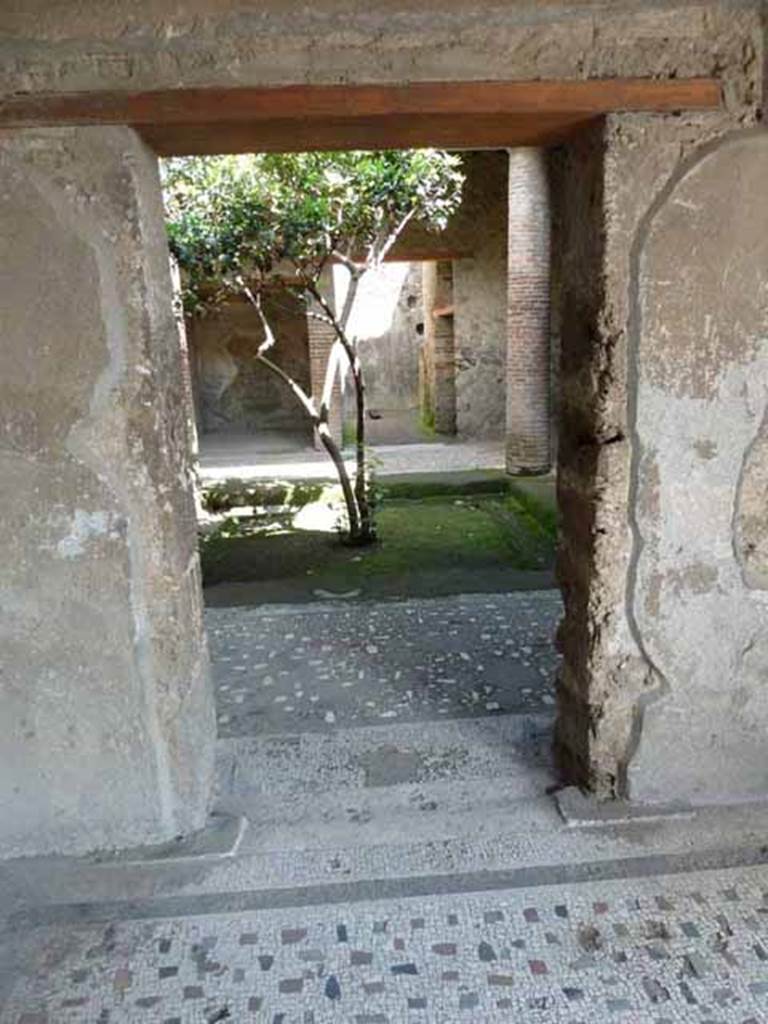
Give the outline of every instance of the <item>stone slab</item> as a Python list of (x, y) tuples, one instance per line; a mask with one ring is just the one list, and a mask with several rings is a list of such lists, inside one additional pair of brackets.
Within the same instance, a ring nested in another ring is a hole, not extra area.
[(248, 827), (248, 821), (245, 816), (218, 811), (211, 814), (204, 828), (190, 834), (180, 836), (169, 842), (145, 845), (124, 850), (96, 854), (90, 858), (93, 863), (132, 865), (145, 865), (156, 863), (211, 859), (234, 856), (238, 850)]
[(655, 804), (651, 805), (634, 803), (623, 800), (601, 800), (591, 794), (585, 793), (577, 787), (571, 786), (556, 791), (553, 795), (553, 799), (564, 822), (571, 828), (589, 828), (613, 826), (638, 822), (648, 822), (681, 818), (693, 818), (696, 813), (695, 809), (682, 803)]

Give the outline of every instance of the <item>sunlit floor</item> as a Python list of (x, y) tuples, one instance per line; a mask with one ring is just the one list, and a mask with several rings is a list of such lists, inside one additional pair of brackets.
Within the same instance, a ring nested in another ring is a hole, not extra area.
[[(201, 478), (207, 482), (229, 478), (260, 479), (321, 479), (334, 477), (333, 467), (325, 453), (292, 440), (260, 438), (256, 435), (204, 434), (199, 439)], [(503, 441), (463, 441), (377, 446), (373, 448), (377, 463), (377, 474), (383, 476), (396, 474), (450, 472), (504, 468)], [(354, 460), (351, 451), (344, 454), (351, 470), (354, 466)]]

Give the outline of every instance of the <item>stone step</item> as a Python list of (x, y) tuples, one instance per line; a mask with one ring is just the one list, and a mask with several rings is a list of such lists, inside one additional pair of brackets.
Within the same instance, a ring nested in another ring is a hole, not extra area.
[(459, 783), (447, 782), (380, 787), (372, 789), (335, 790), (296, 797), (287, 802), (279, 797), (243, 797), (221, 805), (229, 811), (244, 814), (250, 822), (240, 846), (243, 852), (323, 850), (364, 846), (399, 846), (404, 843), (435, 843), (464, 838), (477, 844), (501, 834), (550, 831), (559, 825), (558, 811), (545, 789), (551, 780), (549, 774), (539, 769), (525, 776), (525, 786), (513, 776)]
[(98, 920), (112, 921), (121, 912), (139, 913), (143, 904), (149, 903), (149, 917), (169, 917), (176, 913), (215, 913), (225, 904), (233, 911), (277, 905), (291, 906), (451, 891), (478, 891), (522, 885), (561, 883), (596, 878), (638, 877), (765, 862), (765, 836), (768, 831), (768, 805), (745, 806), (698, 808), (692, 817), (663, 820), (635, 820), (599, 828), (572, 829), (556, 814), (549, 829), (532, 829), (521, 814), (519, 830), (497, 835), (482, 834), (433, 842), (416, 841), (403, 834), (398, 842), (349, 844), (288, 850), (261, 850), (247, 845), (250, 827), (235, 855), (202, 862), (169, 860), (127, 863), (123, 860), (84, 858), (26, 858), (0, 865), (0, 906), (9, 914), (31, 907), (75, 909), (80, 920), (88, 914), (88, 906), (97, 903)]
[(520, 794), (529, 793), (531, 781), (537, 787), (546, 774), (550, 761), (552, 717), (545, 715), (499, 715), (480, 718), (393, 724), (337, 729), (330, 733), (307, 732), (220, 740), (217, 748), (218, 798), (223, 799), (250, 797), (285, 800), (335, 791), (366, 790), (411, 784), (456, 783), (486, 779), (507, 780), (506, 789), (518, 787)]
[(438, 842), (465, 837), (477, 842), (494, 835), (552, 828), (557, 818), (556, 808), (546, 793), (553, 780), (549, 762), (551, 720), (545, 716), (508, 716), (342, 729), (332, 734), (311, 733), (220, 741), (217, 810), (246, 817), (250, 823), (243, 842), (243, 849), (265, 852)]

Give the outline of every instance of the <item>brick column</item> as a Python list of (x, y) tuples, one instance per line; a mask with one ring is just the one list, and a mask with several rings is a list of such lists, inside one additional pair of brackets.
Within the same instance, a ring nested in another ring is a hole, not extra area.
[[(332, 326), (316, 319), (308, 315), (307, 320), (311, 387), (312, 395), (318, 407), (321, 399), (329, 357), (336, 336)], [(331, 435), (339, 445), (342, 440), (342, 396), (340, 375), (337, 373), (332, 395), (329, 424)], [(321, 448), (319, 440), (315, 436), (315, 448)]]
[(550, 468), (550, 210), (545, 150), (531, 148), (509, 150), (507, 304), (506, 470), (511, 474), (545, 474)]

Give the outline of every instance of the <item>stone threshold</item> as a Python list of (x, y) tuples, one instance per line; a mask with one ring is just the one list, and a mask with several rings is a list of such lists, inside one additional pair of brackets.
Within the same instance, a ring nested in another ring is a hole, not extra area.
[(678, 854), (655, 854), (606, 860), (521, 867), (502, 870), (390, 878), (320, 884), (303, 887), (246, 890), (140, 899), (48, 904), (25, 908), (9, 916), (8, 923), (11, 931), (62, 924), (90, 924), (134, 920), (151, 920), (225, 913), (238, 913), (277, 909), (360, 903), (371, 901), (535, 888), (605, 881), (679, 875), (697, 871), (711, 871), (768, 864), (768, 846), (687, 852)]

